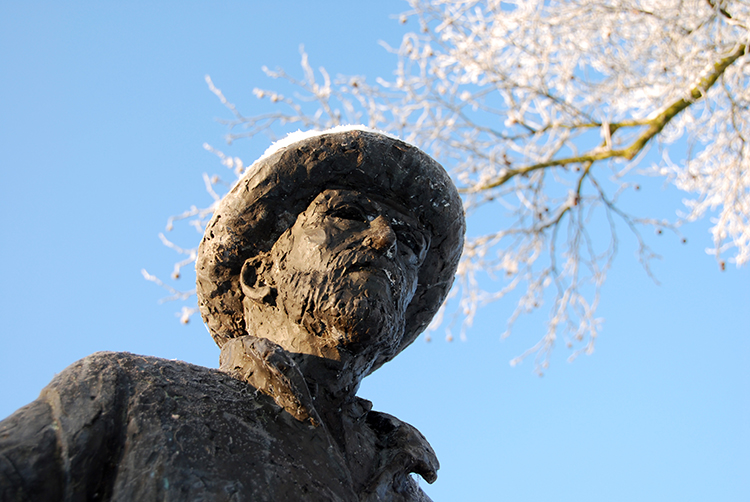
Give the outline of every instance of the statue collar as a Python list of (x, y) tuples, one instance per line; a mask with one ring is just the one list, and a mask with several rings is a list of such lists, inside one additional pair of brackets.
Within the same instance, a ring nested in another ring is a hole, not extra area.
[(220, 361), (220, 370), (248, 383), (261, 392), (273, 398), (276, 403), (300, 421), (307, 422), (316, 427), (322, 423), (313, 405), (313, 401), (303, 375), (294, 361), (280, 346), (264, 338), (247, 335), (231, 339), (225, 343), (221, 350)]
[[(247, 335), (228, 340), (222, 348), (220, 358), (220, 370), (248, 383), (264, 394), (268, 395), (281, 407), (297, 419), (317, 427), (323, 423), (314, 406), (314, 402), (304, 376), (295, 362), (281, 347), (267, 339)], [(365, 423), (376, 437), (377, 459), (371, 470), (361, 482), (379, 501), (381, 492), (406, 481), (410, 472), (416, 472), (431, 484), (436, 478), (439, 464), (434, 452), (422, 434), (412, 426), (392, 416), (371, 410), (372, 402), (356, 397), (347, 407), (347, 415), (356, 422)]]

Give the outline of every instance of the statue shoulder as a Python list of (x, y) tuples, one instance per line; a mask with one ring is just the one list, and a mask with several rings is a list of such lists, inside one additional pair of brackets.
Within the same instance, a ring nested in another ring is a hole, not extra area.
[(38, 399), (20, 409), (0, 423), (0, 457), (4, 458), (0, 465), (0, 500), (51, 500), (88, 498), (108, 493), (114, 470), (111, 459), (118, 456), (122, 444), (124, 408), (126, 404), (128, 389), (126, 372), (121, 369), (120, 361), (131, 356), (114, 353), (96, 353), (72, 364), (61, 372), (42, 390)]

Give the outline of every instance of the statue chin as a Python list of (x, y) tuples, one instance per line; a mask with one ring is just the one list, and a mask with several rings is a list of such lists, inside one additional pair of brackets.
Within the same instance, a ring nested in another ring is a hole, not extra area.
[[(290, 314), (289, 319), (301, 325), (311, 336), (311, 343), (331, 347), (339, 347), (353, 353), (390, 350), (395, 342), (402, 337), (405, 323), (406, 302), (398, 295), (393, 295), (391, 282), (376, 274), (340, 274), (334, 269), (329, 276), (315, 275), (298, 276), (278, 290), (278, 308)], [(338, 278), (332, 281), (331, 276)]]
[(364, 295), (353, 297), (348, 293), (330, 295), (324, 303), (312, 316), (321, 321), (324, 332), (322, 336), (339, 347), (354, 352), (376, 349), (379, 351), (391, 349), (402, 336), (404, 327), (404, 316), (391, 301), (385, 301), (377, 295)]

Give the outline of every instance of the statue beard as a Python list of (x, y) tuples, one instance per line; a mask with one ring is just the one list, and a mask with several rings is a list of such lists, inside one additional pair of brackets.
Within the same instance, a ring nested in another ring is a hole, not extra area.
[(292, 277), (288, 288), (279, 288), (279, 294), (283, 290), (290, 292), (294, 298), (279, 298), (290, 317), (320, 338), (323, 345), (341, 348), (356, 353), (389, 350), (394, 349), (403, 336), (405, 321), (405, 313), (408, 300), (400, 295), (400, 284), (392, 282), (382, 274), (365, 271), (350, 271), (335, 268), (327, 274), (302, 274)]

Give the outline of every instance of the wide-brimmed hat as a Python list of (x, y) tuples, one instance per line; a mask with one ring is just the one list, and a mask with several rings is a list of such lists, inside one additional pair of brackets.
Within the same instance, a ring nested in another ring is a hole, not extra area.
[(292, 137), (257, 160), (218, 205), (200, 245), (196, 264), (198, 301), (202, 316), (216, 343), (221, 347), (229, 339), (246, 334), (239, 276), (244, 262), (249, 258), (270, 250), (281, 234), (293, 225), (297, 218), (322, 191), (329, 189), (358, 190), (407, 209), (431, 235), (430, 247), (419, 272), (418, 287), (406, 313), (405, 333), (398, 350), (376, 363), (376, 368), (407, 346), (425, 329), (445, 298), (451, 286), (462, 249), (465, 224), (462, 204), (455, 186), (442, 166), (419, 149), (388, 135), (363, 128), (353, 128), (308, 134), (297, 141)]

